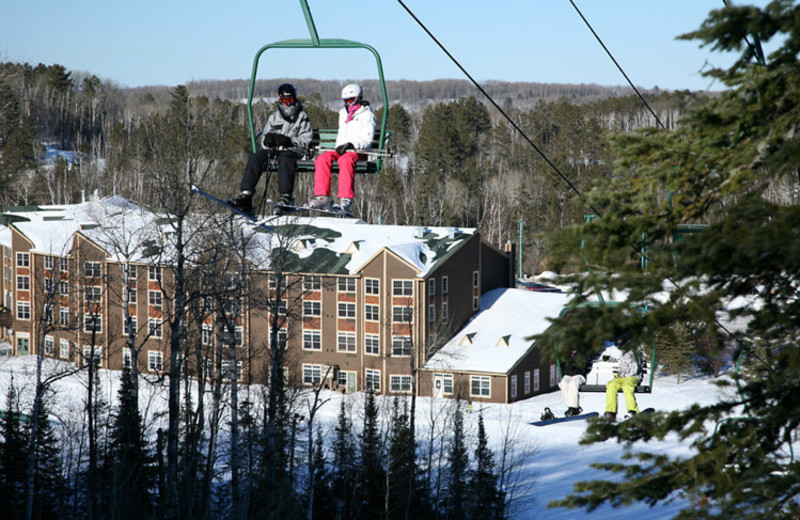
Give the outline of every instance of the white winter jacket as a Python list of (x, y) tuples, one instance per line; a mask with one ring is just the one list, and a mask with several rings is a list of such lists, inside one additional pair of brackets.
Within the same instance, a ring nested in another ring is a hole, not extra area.
[(346, 122), (348, 114), (347, 108), (343, 108), (339, 111), (338, 130), (336, 142), (336, 147), (348, 143), (352, 143), (356, 150), (367, 150), (371, 148), (377, 122), (371, 108), (367, 102), (362, 102), (361, 106), (354, 114), (350, 121)]

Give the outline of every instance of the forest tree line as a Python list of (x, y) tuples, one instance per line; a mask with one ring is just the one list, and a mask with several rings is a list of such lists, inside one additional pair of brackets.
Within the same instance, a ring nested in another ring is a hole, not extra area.
[[(498, 112), (461, 80), (439, 80), (430, 82), (388, 81), (390, 105), (387, 127), (394, 133), (388, 144), (394, 155), (380, 175), (359, 177), (355, 205), (359, 216), (368, 222), (408, 225), (442, 225), (478, 228), (497, 247), (523, 233), (524, 271), (532, 274), (545, 268), (547, 255), (541, 236), (550, 230), (582, 220), (589, 209), (559, 177), (561, 173), (582, 193), (609, 178), (615, 158), (608, 141), (612, 134), (657, 126), (653, 113), (630, 91), (589, 85), (571, 86), (496, 82), (486, 88), (539, 151), (535, 150)], [(59, 65), (0, 64), (0, 204), (9, 205), (76, 203), (87, 193), (118, 194), (147, 205), (155, 202), (147, 188), (155, 176), (144, 167), (144, 141), (164, 120), (167, 108), (176, 95), (190, 99), (193, 123), (203, 128), (207, 139), (188, 143), (160, 142), (159, 147), (191, 145), (201, 157), (213, 149), (213, 161), (226, 165), (206, 188), (224, 197), (235, 194), (250, 149), (243, 86), (237, 82), (207, 81), (176, 87), (122, 88), (91, 75), (71, 72)], [(335, 81), (296, 80), (300, 96), (315, 128), (335, 127), (339, 84)], [(664, 126), (674, 129), (685, 110), (709, 100), (706, 95), (687, 91), (663, 92), (656, 89), (648, 94), (648, 103)], [(257, 82), (255, 124), (259, 131), (273, 107), (273, 89), (281, 80)], [(45, 145), (76, 153), (73, 160), (44, 161)], [(382, 110), (375, 81), (364, 81), (365, 93), (379, 115)], [(298, 184), (296, 200), (310, 200), (313, 180), (304, 175)], [(532, 101), (531, 108), (518, 109), (526, 95)]]

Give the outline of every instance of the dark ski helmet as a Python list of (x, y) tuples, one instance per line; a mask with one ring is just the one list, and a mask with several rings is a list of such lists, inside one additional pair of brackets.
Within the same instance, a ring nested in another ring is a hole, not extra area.
[(287, 83), (281, 84), (278, 88), (278, 97), (286, 97), (290, 96), (296, 99), (297, 95), (295, 87), (292, 84)]

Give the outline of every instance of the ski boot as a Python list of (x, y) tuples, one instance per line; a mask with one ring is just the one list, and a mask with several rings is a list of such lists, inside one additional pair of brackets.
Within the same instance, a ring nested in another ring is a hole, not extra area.
[(326, 211), (329, 211), (331, 207), (331, 202), (329, 196), (317, 196), (308, 203), (306, 204), (306, 208)]
[(338, 205), (334, 205), (331, 210), (338, 213), (344, 217), (351, 217), (354, 215), (351, 213), (352, 199), (348, 198), (341, 198)]
[(290, 212), (290, 211), (294, 206), (294, 196), (290, 193), (283, 193), (277, 203), (276, 203), (273, 213), (276, 216), (280, 216)]
[(243, 190), (240, 194), (233, 198), (229, 199), (226, 203), (231, 206), (249, 215), (252, 215), (252, 193)]
[(582, 411), (582, 407), (569, 407), (565, 413), (565, 417), (570, 417), (580, 415)]

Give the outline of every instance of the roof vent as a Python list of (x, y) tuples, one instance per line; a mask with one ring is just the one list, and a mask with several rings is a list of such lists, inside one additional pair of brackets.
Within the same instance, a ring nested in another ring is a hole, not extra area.
[(459, 343), (459, 346), (465, 347), (473, 344), (473, 337), (477, 334), (475, 333), (468, 333), (463, 337)]
[(511, 335), (507, 335), (502, 337), (501, 337), (499, 341), (497, 342), (495, 346), (498, 347), (509, 347), (509, 342)]

